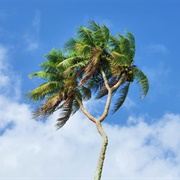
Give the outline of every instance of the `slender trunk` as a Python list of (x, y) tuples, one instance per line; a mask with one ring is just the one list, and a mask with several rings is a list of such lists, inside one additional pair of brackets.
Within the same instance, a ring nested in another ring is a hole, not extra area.
[(100, 153), (98, 160), (97, 166), (96, 168), (94, 180), (100, 180), (101, 178), (103, 167), (105, 156), (106, 150), (108, 143), (108, 138), (105, 132), (102, 127), (102, 125), (100, 121), (97, 121), (96, 124), (97, 129), (101, 136), (102, 136), (103, 140)]

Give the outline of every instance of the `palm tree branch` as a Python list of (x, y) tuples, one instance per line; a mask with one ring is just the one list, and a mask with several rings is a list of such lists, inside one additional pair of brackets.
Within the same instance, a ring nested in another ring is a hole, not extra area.
[(116, 102), (113, 108), (112, 113), (113, 114), (121, 107), (125, 100), (127, 96), (129, 89), (130, 83), (126, 83), (120, 90), (120, 92), (119, 96), (116, 100)]

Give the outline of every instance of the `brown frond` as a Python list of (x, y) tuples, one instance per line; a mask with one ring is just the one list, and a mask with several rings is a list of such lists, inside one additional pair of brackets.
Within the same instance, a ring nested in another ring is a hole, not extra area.
[(79, 86), (83, 86), (89, 79), (98, 69), (100, 62), (100, 55), (102, 54), (103, 50), (102, 48), (98, 47), (94, 47), (92, 51), (92, 57), (91, 57), (89, 62), (85, 69), (84, 68), (85, 73), (84, 77), (82, 79), (79, 84)]
[(93, 61), (91, 61), (87, 67), (85, 69), (85, 75), (84, 76), (81, 80), (79, 84), (79, 86), (83, 86), (96, 71), (97, 71), (98, 66), (97, 62), (95, 65)]
[(49, 115), (53, 113), (62, 101), (62, 98), (59, 93), (57, 94), (53, 97), (47, 100), (46, 101), (46, 102), (42, 104), (34, 111), (33, 116), (35, 118), (42, 116), (44, 118), (48, 117)]

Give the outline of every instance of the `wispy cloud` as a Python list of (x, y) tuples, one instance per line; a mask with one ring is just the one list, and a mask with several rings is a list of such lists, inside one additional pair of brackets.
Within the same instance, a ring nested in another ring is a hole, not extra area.
[(35, 13), (34, 18), (32, 22), (32, 24), (36, 32), (39, 33), (40, 29), (41, 18), (41, 14), (40, 11), (37, 10)]
[(23, 39), (24, 38), (26, 46), (26, 50), (29, 51), (33, 51), (37, 49), (38, 49), (39, 45), (39, 39), (40, 27), (41, 19), (41, 15), (40, 11), (36, 11), (34, 17), (32, 21), (31, 26), (29, 29), (31, 29), (24, 35)]
[(148, 52), (153, 53), (167, 54), (168, 52), (168, 51), (167, 47), (163, 44), (151, 44), (153, 45), (149, 45), (148, 48), (147, 46)]
[(123, 105), (123, 107), (124, 107), (128, 110), (129, 110), (134, 107), (136, 107), (136, 105), (134, 101), (128, 96), (125, 101)]
[(38, 49), (39, 45), (39, 43), (37, 39), (35, 39), (37, 38), (32, 35), (28, 34), (29, 35), (25, 35), (24, 38), (26, 45), (27, 45), (26, 50), (29, 51), (33, 51), (37, 49)]
[[(8, 60), (8, 53), (9, 49), (8, 48), (1, 45), (0, 46), (0, 93), (6, 95), (12, 95), (12, 93), (15, 99), (19, 98), (20, 94), (20, 87), (21, 83), (20, 80), (16, 74), (12, 71), (12, 67), (9, 65)], [(13, 76), (14, 78), (14, 79), (12, 78)]]
[(5, 63), (7, 59), (7, 52), (8, 52), (6, 48), (0, 45), (0, 91), (1, 91), (7, 86), (8, 86), (10, 80), (7, 74), (7, 72), (8, 66), (7, 68), (7, 63)]

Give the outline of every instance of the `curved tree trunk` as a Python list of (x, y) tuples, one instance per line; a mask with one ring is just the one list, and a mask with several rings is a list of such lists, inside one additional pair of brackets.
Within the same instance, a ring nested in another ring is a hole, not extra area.
[(102, 125), (100, 121), (97, 121), (96, 124), (97, 129), (101, 136), (102, 136), (103, 140), (100, 153), (98, 160), (98, 161), (95, 174), (94, 180), (100, 180), (101, 178), (103, 166), (105, 157), (106, 150), (108, 143), (108, 138), (105, 132), (102, 127)]

